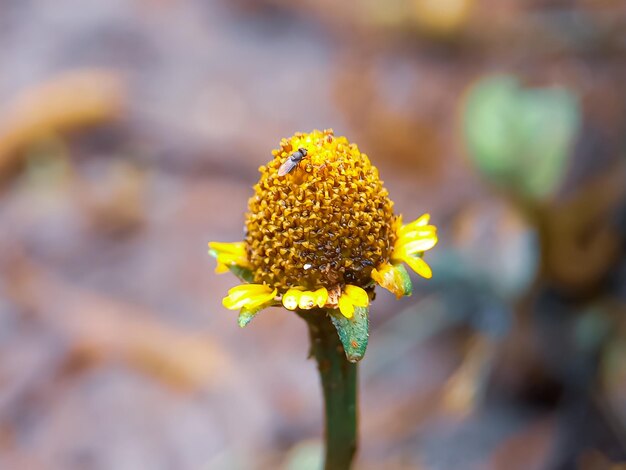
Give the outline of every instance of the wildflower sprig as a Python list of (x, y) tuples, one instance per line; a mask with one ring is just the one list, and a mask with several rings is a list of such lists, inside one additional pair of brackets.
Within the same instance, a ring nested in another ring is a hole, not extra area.
[[(231, 271), (246, 283), (230, 290), (223, 303), (226, 308), (239, 311), (244, 318), (239, 324), (246, 325), (255, 314), (267, 307), (282, 304), (286, 309), (304, 311), (320, 308), (352, 320), (356, 308), (368, 308), (376, 283), (399, 297), (411, 295), (412, 284), (403, 262), (424, 278), (432, 278), (432, 272), (422, 255), (438, 243), (436, 227), (429, 224), (430, 215), (426, 214), (407, 224), (402, 224), (402, 217), (393, 214), (393, 204), (379, 177), (378, 171), (358, 148), (344, 137), (335, 137), (331, 130), (295, 134), (291, 139), (283, 139), (270, 162), (260, 167), (261, 177), (249, 202), (245, 241), (229, 243), (209, 242), (210, 253), (217, 259), (216, 273)], [(280, 175), (279, 170), (297, 152), (299, 162), (287, 175)]]
[[(424, 253), (434, 247), (438, 241), (436, 226), (429, 224), (430, 216), (426, 214), (407, 224), (393, 210), (393, 203), (369, 158), (344, 137), (336, 137), (331, 129), (297, 134), (281, 141), (279, 148), (273, 151), (273, 159), (259, 169), (261, 176), (249, 201), (244, 240), (231, 243), (209, 242), (209, 251), (217, 260), (216, 273), (233, 272), (243, 283), (229, 290), (222, 303), (227, 309), (239, 311), (239, 324), (244, 327), (259, 312), (268, 307), (280, 305), (304, 318), (309, 326), (314, 354), (318, 361), (332, 362), (331, 373), (320, 368), (324, 387), (327, 416), (327, 439), (331, 419), (340, 427), (342, 411), (335, 408), (338, 402), (354, 407), (356, 371), (352, 365), (363, 357), (369, 337), (369, 306), (377, 284), (399, 297), (412, 294), (411, 280), (404, 264), (424, 278), (432, 278), (432, 270), (423, 258)], [(327, 462), (351, 461), (352, 456), (344, 443), (336, 449), (327, 442)], [(347, 426), (341, 438), (352, 436), (355, 445), (355, 426)], [(342, 365), (336, 356), (338, 349), (343, 358), (350, 366)], [(342, 416), (349, 422), (356, 419), (353, 409), (351, 415)], [(329, 329), (337, 332), (329, 338)]]

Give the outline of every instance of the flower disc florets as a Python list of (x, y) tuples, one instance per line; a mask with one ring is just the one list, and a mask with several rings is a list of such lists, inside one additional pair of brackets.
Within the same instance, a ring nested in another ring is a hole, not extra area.
[[(255, 194), (249, 201), (249, 211), (246, 222), (245, 249), (255, 282), (273, 286), (283, 293), (290, 287), (303, 287), (310, 290), (325, 287), (332, 290), (349, 284), (364, 287), (372, 284), (371, 271), (390, 259), (396, 239), (396, 217), (393, 213), (393, 205), (375, 167), (371, 165), (368, 157), (344, 137), (334, 137), (332, 129), (305, 134), (299, 133), (288, 139), (283, 139), (278, 150), (273, 151), (274, 159), (260, 168), (261, 178), (254, 188)], [(299, 149), (306, 149), (306, 155), (293, 170), (281, 177), (278, 169)]]

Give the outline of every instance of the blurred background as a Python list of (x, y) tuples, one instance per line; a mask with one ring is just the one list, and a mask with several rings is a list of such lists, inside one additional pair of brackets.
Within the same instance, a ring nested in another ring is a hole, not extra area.
[(429, 211), (441, 232), (440, 244), (426, 256), (436, 272), (433, 280), (416, 279), (414, 296), (398, 301), (382, 290), (371, 308), (371, 340), (360, 374), (361, 440), (356, 469), (618, 469), (626, 459), (626, 6), (622, 0), (404, 0), (335, 2), (328, 0), (0, 0), (0, 469), (268, 469), (305, 470), (319, 468), (322, 422), (320, 393), (314, 361), (307, 361), (307, 333), (302, 320), (284, 310), (268, 310), (243, 331), (220, 300), (237, 279), (214, 274), (206, 242), (240, 240), (247, 201), (261, 166), (281, 139), (298, 131), (329, 128), (357, 143), (379, 168), (398, 210), (409, 220)]

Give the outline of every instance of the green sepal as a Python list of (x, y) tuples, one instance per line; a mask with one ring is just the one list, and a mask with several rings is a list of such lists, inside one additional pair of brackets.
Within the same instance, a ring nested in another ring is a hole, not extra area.
[(241, 328), (244, 328), (256, 315), (261, 309), (259, 308), (251, 310), (250, 310), (243, 308), (240, 312), (238, 318), (238, 323)]
[(253, 309), (241, 308), (238, 318), (238, 324), (242, 329), (250, 323), (250, 322), (259, 312), (273, 304), (273, 302), (270, 302), (257, 307)]
[(267, 308), (273, 306), (280, 305), (280, 302), (275, 300), (271, 300), (253, 309), (246, 309), (245, 307), (241, 309), (239, 315), (238, 319), (238, 323), (241, 328), (245, 327), (258, 313)]
[(237, 265), (227, 265), (228, 269), (240, 279), (248, 283), (254, 283), (254, 278), (253, 274), (251, 270)]
[(369, 307), (355, 307), (353, 317), (349, 319), (342, 315), (339, 310), (329, 310), (329, 315), (332, 322), (336, 329), (345, 351), (346, 357), (350, 362), (357, 362), (363, 358), (367, 347), (369, 335)]
[(395, 277), (398, 281), (399, 292), (403, 296), (408, 296), (412, 295), (413, 290), (413, 286), (409, 274), (404, 265), (400, 264), (401, 265), (394, 265), (395, 271)]

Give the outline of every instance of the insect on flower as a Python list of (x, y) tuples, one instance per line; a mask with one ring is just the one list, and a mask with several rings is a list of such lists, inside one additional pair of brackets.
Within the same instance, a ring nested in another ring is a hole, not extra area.
[(280, 167), (278, 171), (278, 176), (284, 176), (293, 171), (307, 154), (307, 150), (304, 148), (299, 148), (297, 151), (290, 155), (284, 163)]

